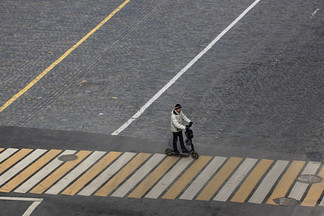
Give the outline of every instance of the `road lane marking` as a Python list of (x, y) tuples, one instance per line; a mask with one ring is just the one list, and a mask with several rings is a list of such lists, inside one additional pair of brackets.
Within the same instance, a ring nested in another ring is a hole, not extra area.
[(220, 168), (227, 158), (226, 157), (222, 157), (216, 156), (207, 166), (202, 172), (193, 182), (188, 188), (180, 197), (179, 199), (192, 200), (196, 195), (204, 186), (214, 173)]
[(66, 155), (73, 154), (77, 151), (71, 150), (66, 150), (57, 157), (43, 168), (35, 174), (29, 179), (16, 189), (14, 192), (19, 193), (25, 193), (28, 191), (37, 184), (44, 178), (49, 175), (49, 174), (63, 163), (64, 162), (58, 159), (58, 158), (63, 155)]
[(257, 165), (242, 185), (235, 194), (231, 200), (231, 202), (235, 202), (244, 203), (247, 198), (265, 173), (269, 168), (273, 162), (273, 160), (270, 160), (262, 159)]
[(180, 160), (179, 160), (177, 164), (172, 167), (172, 169), (167, 172), (163, 177), (149, 192), (145, 197), (146, 198), (157, 199), (160, 195), (182, 172), (193, 160), (192, 158), (184, 158)]
[(76, 154), (77, 158), (76, 160), (66, 162), (51, 174), (48, 176), (35, 187), (28, 193), (41, 194), (42, 194), (56, 182), (71, 170), (77, 165), (92, 152), (90, 151), (84, 151), (82, 150)]
[(220, 40), (223, 36), (249, 12), (260, 0), (256, 0), (247, 8), (229, 25), (212, 41), (196, 56), (179, 72), (160, 90), (138, 111), (127, 121), (119, 128), (112, 133), (111, 135), (117, 135), (121, 133), (124, 130), (133, 122), (139, 117), (141, 116), (143, 112), (169, 88), (193, 65), (206, 53), (214, 46), (216, 42)]
[[(288, 197), (291, 198), (296, 199), (294, 200), (300, 201), (302, 197), (306, 191), (309, 184), (301, 182), (296, 182), (295, 186), (293, 188), (290, 193)], [(320, 162), (314, 162), (310, 161), (305, 168), (301, 175), (315, 175), (321, 164)]]
[(225, 202), (233, 192), (238, 186), (244, 178), (253, 167), (257, 161), (257, 159), (256, 159), (249, 158), (245, 159), (232, 176), (217, 194), (213, 200), (216, 201), (221, 201)]
[(136, 155), (136, 153), (128, 152), (127, 152), (122, 155), (112, 164), (104, 171), (97, 177), (87, 186), (77, 194), (80, 195), (85, 196), (89, 196), (93, 193), (99, 188), (106, 182), (116, 173), (127, 163)]
[(147, 153), (138, 153), (134, 159), (133, 159), (124, 167), (113, 177), (95, 193), (95, 196), (107, 196), (114, 190), (130, 175), (140, 166), (144, 163), (151, 154)]
[(42, 198), (34, 198), (18, 197), (0, 197), (0, 200), (18, 201), (28, 201), (33, 202), (27, 209), (22, 216), (30, 216), (31, 214), (36, 208), (43, 200)]
[(93, 29), (80, 40), (69, 49), (60, 57), (47, 68), (33, 80), (26, 86), (11, 98), (3, 105), (0, 108), (0, 113), (4, 110), (25, 93), (31, 88), (40, 80), (50, 71), (57, 65), (61, 62), (72, 52), (78, 47), (93, 34), (109, 20), (119, 11), (131, 0), (126, 0), (117, 8), (102, 21)]
[(162, 197), (162, 199), (175, 199), (183, 190), (196, 176), (206, 165), (211, 159), (211, 157), (207, 156), (200, 156), (187, 170), (170, 188)]
[(2, 163), (0, 165), (0, 174), (2, 174), (4, 172), (23, 158), (31, 152), (34, 151), (31, 149), (22, 149), (16, 153), (12, 156), (7, 159)]
[(203, 190), (198, 196), (196, 199), (197, 200), (208, 201), (211, 199), (221, 186), (227, 179), (230, 175), (240, 163), (241, 162), (243, 158), (233, 157), (232, 156), (216, 174), (207, 185)]
[(0, 192), (5, 192), (7, 193), (11, 191), (23, 182), (40, 169), (47, 163), (60, 153), (63, 150), (58, 150), (54, 149), (49, 151), (35, 162), (12, 179), (7, 183), (0, 188)]
[(289, 162), (289, 161), (278, 160), (272, 168), (265, 177), (261, 183), (251, 197), (248, 202), (252, 203), (261, 204), (264, 200), (277, 180), (280, 176), (281, 174), (287, 166)]
[(0, 148), (0, 152), (2, 152), (4, 149), (5, 148)]
[[(322, 180), (320, 183), (312, 184), (312, 185), (303, 201), (301, 205), (304, 206), (312, 207), (316, 206), (317, 201), (320, 199), (323, 194), (324, 188), (324, 166), (322, 166), (321, 170), (318, 175), (318, 176), (322, 178)], [(322, 197), (322, 201), (319, 206), (323, 206), (323, 201), (324, 197)]]
[(163, 177), (166, 172), (180, 159), (177, 157), (166, 157), (157, 168), (140, 183), (128, 196), (128, 197), (133, 198), (142, 198), (153, 186), (159, 179)]
[(109, 165), (118, 157), (121, 155), (121, 152), (110, 152), (104, 157), (96, 164), (85, 173), (79, 178), (74, 183), (64, 190), (61, 194), (68, 195), (74, 195), (78, 192), (88, 183), (103, 170)]
[(102, 151), (95, 151), (88, 157), (79, 165), (71, 171), (63, 178), (45, 192), (47, 194), (53, 194), (53, 195), (57, 194), (70, 184), (73, 181), (77, 178), (83, 173), (106, 153)]
[[(19, 150), (14, 148), (13, 148), (9, 148), (4, 151), (0, 153), (0, 163), (1, 163), (13, 154), (17, 151)], [(1, 167), (1, 164), (0, 165)]]
[(165, 157), (165, 154), (154, 154), (139, 170), (135, 173), (122, 185), (110, 196), (119, 197), (123, 197), (133, 188), (150, 172), (155, 168), (157, 164), (161, 162)]
[(274, 201), (275, 199), (285, 197), (292, 184), (293, 184), (297, 177), (300, 172), (304, 166), (305, 165), (305, 161), (293, 161), (275, 188), (273, 192), (269, 198), (267, 202), (267, 204), (277, 205), (276, 204)]
[(30, 154), (15, 165), (2, 174), (0, 178), (0, 186), (2, 185), (9, 180), (18, 173), (34, 161), (47, 151), (48, 150), (41, 149), (37, 149)]

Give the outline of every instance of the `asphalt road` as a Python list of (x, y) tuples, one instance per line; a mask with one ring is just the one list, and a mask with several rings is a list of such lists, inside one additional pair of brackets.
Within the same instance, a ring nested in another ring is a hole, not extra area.
[[(30, 89), (0, 113), (2, 147), (52, 148), (60, 146), (71, 149), (77, 149), (160, 152), (170, 143), (169, 119), (171, 110), (176, 103), (182, 104), (184, 113), (194, 122), (195, 144), (200, 154), (281, 159), (311, 160), (324, 162), (324, 114), (324, 71), (324, 27), (323, 2), (319, 0), (304, 1), (300, 0), (277, 1), (271, 0), (262, 0), (246, 15), (135, 121), (118, 136), (109, 136), (139, 110), (143, 105), (184, 67), (254, 1), (249, 0), (235, 1), (170, 1), (166, 0), (150, 1), (135, 0), (130, 2)], [(0, 105), (5, 104), (11, 97), (22, 89), (120, 5), (123, 1), (2, 1), (0, 11), (1, 38), (0, 49)], [(35, 211), (35, 215), (64, 215), (67, 210), (69, 215), (150, 215), (179, 214), (188, 215), (193, 213), (211, 215), (259, 215), (259, 210), (265, 215), (324, 215), (322, 208), (282, 207), (246, 204), (242, 205), (214, 202), (210, 203), (156, 200), (138, 200), (118, 199), (53, 197), (45, 195), (46, 201)], [(97, 140), (96, 144), (90, 144), (90, 140)]]

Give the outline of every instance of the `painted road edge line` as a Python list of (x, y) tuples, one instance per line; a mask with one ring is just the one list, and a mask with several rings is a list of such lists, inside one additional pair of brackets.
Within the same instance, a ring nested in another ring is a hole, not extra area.
[(140, 117), (145, 110), (156, 100), (171, 86), (193, 65), (206, 53), (213, 47), (215, 43), (219, 40), (237, 23), (260, 1), (261, 0), (256, 0), (247, 8), (229, 25), (211, 42), (195, 57), (179, 72), (161, 89), (138, 111), (127, 121), (119, 128), (112, 133), (111, 135), (117, 135), (120, 133), (139, 117)]
[(28, 201), (33, 202), (24, 213), (22, 216), (30, 216), (31, 214), (36, 208), (43, 200), (42, 198), (33, 198), (17, 197), (0, 197), (0, 200), (18, 201)]

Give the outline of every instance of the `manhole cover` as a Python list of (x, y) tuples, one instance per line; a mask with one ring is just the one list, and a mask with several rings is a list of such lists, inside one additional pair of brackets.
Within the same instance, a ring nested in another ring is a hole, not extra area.
[(290, 198), (279, 198), (272, 200), (277, 204), (283, 206), (292, 206), (297, 204), (298, 202), (297, 200)]
[(72, 161), (77, 159), (78, 157), (74, 154), (66, 154), (68, 155), (63, 155), (58, 158), (59, 160), (66, 161)]
[(321, 182), (322, 178), (321, 180), (321, 177), (315, 175), (311, 175), (307, 174), (309, 175), (302, 175), (298, 177), (298, 181), (303, 183), (312, 184)]

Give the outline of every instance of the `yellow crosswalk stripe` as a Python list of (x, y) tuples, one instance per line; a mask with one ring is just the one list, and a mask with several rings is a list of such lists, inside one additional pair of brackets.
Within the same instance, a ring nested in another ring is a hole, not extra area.
[(156, 169), (147, 177), (136, 187), (132, 193), (130, 193), (128, 197), (133, 198), (139, 198), (143, 197), (160, 178), (180, 159), (177, 157), (166, 157)]
[(5, 148), (0, 148), (0, 152), (2, 152), (4, 149)]
[(212, 179), (198, 196), (196, 199), (198, 200), (209, 201), (214, 195), (220, 187), (234, 170), (239, 164), (242, 160), (244, 158), (232, 157), (226, 162), (226, 163)]
[(121, 170), (112, 178), (102, 187), (94, 194), (97, 196), (106, 196), (108, 195), (115, 189), (130, 175), (142, 164), (146, 161), (146, 159), (152, 154), (146, 153), (140, 153), (133, 159)]
[(276, 198), (280, 198), (285, 197), (289, 189), (296, 179), (301, 170), (304, 166), (305, 165), (305, 161), (293, 161), (286, 172), (280, 180), (273, 192), (267, 201), (267, 204), (277, 205), (276, 204), (274, 201)]
[(95, 177), (103, 170), (109, 165), (119, 156), (120, 156), (121, 152), (110, 152), (97, 163), (79, 178), (71, 185), (62, 192), (62, 194), (67, 195), (74, 195), (78, 192), (88, 183)]
[(32, 175), (41, 168), (48, 162), (60, 153), (63, 150), (57, 150), (53, 149), (55, 150), (51, 150), (27, 168), (22, 171), (22, 172), (12, 179), (7, 183), (0, 188), (0, 192), (9, 192), (15, 188), (24, 181)]
[(231, 200), (233, 202), (235, 202), (244, 203), (247, 198), (254, 188), (259, 181), (269, 168), (273, 162), (273, 160), (262, 159), (253, 170), (249, 176), (247, 178), (242, 185), (235, 194)]
[(210, 161), (211, 157), (205, 156), (200, 156), (198, 160), (196, 160), (186, 172), (179, 178), (177, 182), (175, 182), (171, 188), (161, 197), (164, 199), (175, 199), (181, 192), (193, 179), (205, 166), (209, 161)]
[(37, 194), (41, 194), (44, 192), (62, 177), (72, 169), (78, 164), (92, 152), (90, 151), (81, 151), (76, 154), (77, 158), (76, 160), (66, 162), (60, 167), (36, 186), (29, 192), (31, 193)]
[(23, 158), (31, 152), (34, 150), (32, 149), (22, 149), (9, 158), (2, 163), (0, 165), (0, 174), (2, 174), (4, 172)]
[[(322, 178), (322, 180), (320, 183), (316, 183), (312, 185), (303, 201), (301, 205), (304, 206), (313, 207), (315, 206), (317, 202), (320, 198), (323, 193), (324, 189), (324, 165), (318, 175), (318, 176)], [(324, 200), (324, 197), (323, 198)]]

